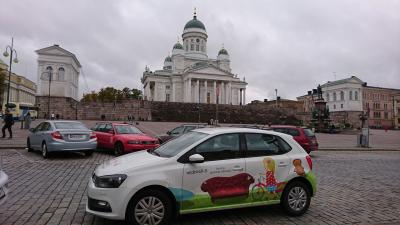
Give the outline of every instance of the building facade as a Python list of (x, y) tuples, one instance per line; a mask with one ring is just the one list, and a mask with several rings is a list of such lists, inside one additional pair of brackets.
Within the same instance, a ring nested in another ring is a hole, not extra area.
[(369, 86), (365, 85), (363, 88), (363, 110), (365, 113), (369, 113), (369, 126), (379, 128), (384, 128), (395, 127), (396, 121), (396, 107), (397, 99), (400, 94), (400, 89), (394, 89), (378, 87)]
[(182, 36), (182, 44), (178, 41), (173, 47), (171, 56), (167, 56), (164, 61), (164, 66), (162, 70), (151, 71), (147, 66), (144, 72), (142, 79), (144, 99), (152, 101), (183, 102), (194, 103), (217, 103), (217, 98), (219, 104), (231, 104), (235, 105), (246, 104), (246, 84), (244, 77), (242, 81), (235, 75), (231, 71), (229, 54), (227, 50), (223, 48), (219, 51), (216, 59), (209, 58), (207, 50), (207, 40), (208, 36), (204, 24), (198, 19), (195, 12), (193, 19), (186, 23)]
[[(391, 128), (398, 127), (395, 121), (399, 122), (396, 113), (400, 112), (396, 105), (400, 94), (400, 89), (396, 89), (368, 86), (367, 83), (354, 76), (348, 78), (334, 81), (329, 81), (325, 84), (321, 85), (324, 99), (327, 103), (327, 107), (330, 113), (330, 118), (333, 124), (348, 124), (355, 128), (361, 127), (361, 122), (360, 118), (363, 114), (368, 116), (369, 122), (369, 126), (375, 128)], [(314, 107), (314, 96), (310, 93), (307, 95), (296, 98), (303, 103), (304, 112), (310, 112)]]
[[(22, 76), (12, 73), (10, 80), (10, 95), (9, 102), (16, 103), (28, 106), (35, 106), (35, 97), (37, 89), (36, 84), (32, 81)], [(4, 76), (4, 80), (3, 93), (1, 93), (0, 102), (2, 107), (7, 101), (8, 85), (9, 79), (8, 66), (4, 62), (0, 60), (0, 71)]]
[(38, 67), (37, 74), (38, 96), (48, 96), (50, 90), (50, 95), (56, 97), (68, 97), (78, 101), (79, 99), (78, 92), (79, 94), (79, 77), (81, 65), (74, 54), (62, 48), (58, 44), (35, 51), (38, 55)]

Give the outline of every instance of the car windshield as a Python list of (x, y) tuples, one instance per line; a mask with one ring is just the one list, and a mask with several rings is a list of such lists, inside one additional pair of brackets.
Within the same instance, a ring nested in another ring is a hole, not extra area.
[(142, 132), (137, 128), (133, 126), (125, 125), (118, 125), (116, 126), (115, 127), (115, 128), (118, 134), (142, 134)]
[(198, 141), (209, 135), (204, 133), (191, 131), (175, 139), (173, 139), (167, 142), (156, 149), (154, 150), (154, 154), (155, 154), (162, 157), (172, 157), (176, 155), (189, 146)]
[(316, 135), (309, 129), (304, 129), (304, 132), (306, 136), (310, 137), (314, 137)]
[(82, 123), (78, 122), (55, 122), (54, 125), (56, 129), (87, 129)]

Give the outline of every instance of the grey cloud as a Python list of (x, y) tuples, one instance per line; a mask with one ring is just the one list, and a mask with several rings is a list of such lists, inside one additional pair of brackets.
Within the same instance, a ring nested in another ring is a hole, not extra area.
[(337, 79), (355, 75), (373, 85), (400, 88), (400, 13), (400, 2), (395, 0), (347, 0), (331, 1), (327, 0), (279, 1), (179, 1), (175, 0), (165, 1), (148, 0), (144, 1), (121, 0), (117, 1), (74, 0), (70, 1), (51, 0), (33, 1), (24, 0), (12, 1), (1, 0), (0, 17), (0, 47), (8, 45), (12, 35), (15, 39), (15, 44), (21, 62), (14, 67), (16, 72), (36, 81), (36, 56), (34, 50), (56, 43), (76, 54), (82, 65), (88, 85), (81, 79), (81, 91), (86, 92), (110, 85), (121, 87), (125, 86), (140, 88), (140, 78), (146, 64), (152, 69), (161, 69), (165, 57), (172, 49), (173, 45), (181, 35), (184, 24), (192, 17), (193, 7), (197, 7), (199, 19), (205, 23), (208, 34), (208, 56), (215, 58), (223, 43), (230, 54), (233, 71), (248, 82), (247, 99), (275, 99), (275, 87), (281, 97), (292, 98), (301, 95), (318, 84), (334, 79), (334, 71)]

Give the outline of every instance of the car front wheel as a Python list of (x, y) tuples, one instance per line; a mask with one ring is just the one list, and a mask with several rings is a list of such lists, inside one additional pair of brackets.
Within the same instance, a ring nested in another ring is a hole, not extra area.
[(117, 142), (114, 147), (114, 152), (115, 156), (119, 156), (123, 154), (124, 150), (123, 144), (121, 142)]
[(294, 216), (299, 216), (305, 213), (308, 209), (310, 204), (311, 198), (311, 194), (309, 189), (305, 183), (297, 181), (288, 184), (288, 186), (286, 187), (281, 200), (281, 204), (283, 208), (289, 215)]
[(136, 225), (163, 225), (168, 224), (172, 216), (172, 203), (169, 197), (163, 192), (159, 190), (145, 190), (133, 198), (128, 207), (127, 214), (127, 220), (129, 224)]
[(32, 152), (33, 151), (33, 147), (32, 149), (31, 145), (29, 137), (27, 140), (27, 148), (28, 152)]

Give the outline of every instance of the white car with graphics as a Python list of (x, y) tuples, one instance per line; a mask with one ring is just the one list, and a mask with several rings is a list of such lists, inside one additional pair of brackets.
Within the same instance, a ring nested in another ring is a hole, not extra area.
[(86, 211), (92, 214), (109, 219), (126, 220), (131, 224), (167, 224), (174, 215), (217, 210), (273, 204), (281, 204), (283, 208), (288, 214), (296, 216), (303, 214), (308, 208), (312, 197), (316, 192), (316, 178), (312, 171), (312, 162), (310, 157), (300, 145), (291, 136), (277, 132), (254, 129), (240, 128), (205, 128), (192, 131), (166, 143), (155, 150), (138, 152), (115, 158), (100, 165), (96, 169), (88, 184), (88, 199)]

